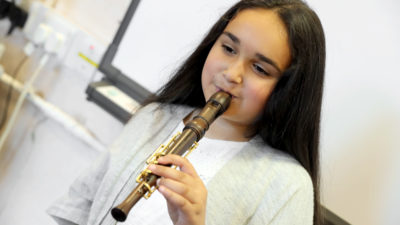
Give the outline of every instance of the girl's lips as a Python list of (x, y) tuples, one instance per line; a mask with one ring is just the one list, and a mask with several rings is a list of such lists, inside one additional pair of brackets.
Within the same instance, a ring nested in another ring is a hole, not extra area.
[(217, 91), (215, 92), (223, 91), (229, 94), (229, 96), (230, 94), (232, 98), (237, 98), (237, 97), (228, 91), (225, 90), (219, 87), (217, 87)]

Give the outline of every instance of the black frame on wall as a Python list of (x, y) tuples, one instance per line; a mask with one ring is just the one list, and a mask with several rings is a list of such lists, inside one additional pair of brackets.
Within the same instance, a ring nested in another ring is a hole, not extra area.
[(105, 74), (101, 81), (90, 83), (86, 90), (88, 100), (92, 101), (101, 107), (123, 123), (126, 123), (132, 116), (133, 112), (129, 112), (123, 109), (115, 103), (98, 91), (98, 88), (106, 86), (113, 86), (119, 89), (125, 93), (140, 104), (152, 93), (142, 86), (130, 78), (112, 64), (114, 58), (125, 33), (140, 2), (140, 0), (132, 0), (114, 37), (113, 41), (108, 47), (99, 65), (99, 71)]
[(110, 82), (119, 88), (140, 103), (147, 97), (152, 93), (146, 89), (142, 86), (129, 78), (122, 72), (111, 64), (117, 51), (120, 43), (138, 6), (141, 0), (132, 0), (132, 1), (112, 42), (109, 46), (103, 57), (99, 66), (99, 70), (103, 73)]

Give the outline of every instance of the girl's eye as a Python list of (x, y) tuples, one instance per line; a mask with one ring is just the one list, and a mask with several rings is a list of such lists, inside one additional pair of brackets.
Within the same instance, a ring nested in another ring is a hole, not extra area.
[(267, 76), (270, 75), (268, 72), (263, 69), (263, 67), (257, 64), (253, 64), (253, 67), (256, 72)]
[(229, 54), (236, 54), (235, 50), (229, 46), (224, 44), (223, 43), (222, 47), (224, 51), (225, 52)]

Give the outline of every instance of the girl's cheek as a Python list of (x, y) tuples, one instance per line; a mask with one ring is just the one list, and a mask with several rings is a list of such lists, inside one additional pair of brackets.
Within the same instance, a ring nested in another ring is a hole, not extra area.
[(212, 56), (206, 61), (205, 68), (208, 72), (215, 72), (219, 70), (219, 69), (222, 65), (221, 61), (216, 57), (214, 56)]
[(223, 70), (227, 63), (227, 59), (225, 55), (219, 51), (217, 50), (219, 49), (214, 49), (215, 46), (214, 46), (209, 53), (209, 54), (206, 61), (207, 66), (209, 70), (213, 70), (215, 72)]
[(267, 85), (263, 85), (262, 83), (264, 83), (261, 81), (256, 79), (252, 79), (248, 84), (246, 89), (247, 93), (248, 96), (255, 99), (259, 99), (266, 95), (268, 91), (266, 90), (268, 89)]
[(271, 92), (272, 92), (271, 85), (265, 84), (261, 84), (264, 82), (257, 81), (259, 82), (255, 82), (254, 85), (253, 85), (246, 89), (246, 94), (249, 98), (248, 99), (254, 103), (253, 107), (257, 109), (260, 108), (260, 109), (263, 108)]

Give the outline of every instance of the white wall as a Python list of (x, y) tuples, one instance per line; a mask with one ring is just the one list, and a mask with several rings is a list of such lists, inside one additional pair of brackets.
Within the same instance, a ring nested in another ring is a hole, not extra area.
[(120, 23), (131, 0), (63, 0), (59, 0), (56, 9), (68, 18), (72, 22), (89, 32), (94, 37), (105, 43), (111, 42), (113, 37), (118, 28)]
[(400, 57), (400, 2), (388, 0), (319, 1), (314, 0), (309, 2), (320, 15), (326, 33), (327, 45), (327, 66), (323, 107), (321, 152), (322, 156), (322, 192), (323, 202), (329, 208), (343, 217), (353, 224), (398, 224), (400, 220), (398, 212), (400, 205), (400, 165), (400, 74), (398, 70), (398, 61)]

